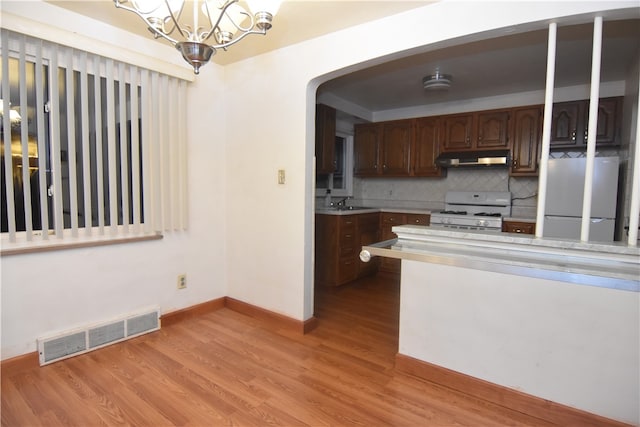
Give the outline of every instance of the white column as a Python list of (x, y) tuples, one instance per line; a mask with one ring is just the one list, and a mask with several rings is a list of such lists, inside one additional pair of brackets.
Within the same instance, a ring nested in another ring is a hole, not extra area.
[[(628, 239), (628, 246), (637, 246), (640, 209), (640, 128), (640, 109), (637, 109), (635, 148), (635, 152), (632, 164), (633, 166), (632, 177), (631, 200), (629, 216), (630, 215)], [(639, 75), (639, 82), (638, 86), (640, 92), (640, 72)]]
[(592, 53), (592, 64), (591, 85), (588, 124), (586, 168), (585, 176), (581, 231), (581, 241), (589, 241), (589, 232), (591, 212), (592, 195), (594, 164), (596, 139), (600, 78), (600, 69), (602, 42), (602, 17), (595, 17), (594, 24), (593, 42)]
[(544, 218), (546, 199), (547, 175), (551, 128), (555, 71), (556, 42), (557, 28), (557, 23), (549, 23), (546, 84), (545, 95), (545, 102), (543, 122), (542, 147), (541, 154), (539, 178), (537, 211), (536, 222), (536, 237), (542, 237), (544, 229)]

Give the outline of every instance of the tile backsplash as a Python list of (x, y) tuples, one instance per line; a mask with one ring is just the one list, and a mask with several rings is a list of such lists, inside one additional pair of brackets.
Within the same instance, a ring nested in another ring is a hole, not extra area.
[(354, 178), (354, 192), (352, 204), (359, 205), (395, 208), (440, 210), (444, 208), (444, 198), (447, 191), (511, 191), (513, 200), (512, 217), (535, 218), (536, 210), (538, 177), (524, 178), (509, 177), (507, 169), (500, 168), (482, 169), (469, 168), (457, 169), (448, 169), (447, 177), (439, 178)]

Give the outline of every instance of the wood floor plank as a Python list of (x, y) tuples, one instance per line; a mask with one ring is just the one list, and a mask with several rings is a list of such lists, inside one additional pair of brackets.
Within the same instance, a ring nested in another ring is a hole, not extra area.
[(500, 426), (547, 427), (551, 423), (394, 370), (398, 345), (399, 305), (399, 281), (397, 276), (378, 275), (335, 289), (318, 288), (315, 292), (315, 315), (318, 327), (306, 335), (224, 308), (174, 322), (153, 333), (43, 367), (25, 368), (26, 364), (13, 364), (20, 369), (1, 371), (1, 422), (3, 427), (132, 425), (137, 426), (264, 426), (268, 425), (321, 427), (326, 426)]

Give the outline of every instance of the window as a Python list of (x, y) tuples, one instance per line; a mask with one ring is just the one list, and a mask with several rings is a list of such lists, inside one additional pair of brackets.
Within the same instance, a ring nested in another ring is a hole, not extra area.
[(318, 196), (325, 196), (327, 188), (331, 190), (331, 195), (337, 197), (343, 197), (352, 196), (353, 192), (353, 136), (338, 131), (335, 140), (336, 170), (330, 174), (318, 174), (316, 177), (316, 192)]
[[(1, 124), (1, 227), (3, 242), (46, 240), (52, 235), (59, 239), (69, 236), (90, 235), (119, 236), (186, 228), (186, 151), (182, 127), (186, 118), (184, 103), (185, 82), (137, 67), (3, 30), (0, 74)], [(169, 116), (178, 118), (172, 121), (161, 118)]]

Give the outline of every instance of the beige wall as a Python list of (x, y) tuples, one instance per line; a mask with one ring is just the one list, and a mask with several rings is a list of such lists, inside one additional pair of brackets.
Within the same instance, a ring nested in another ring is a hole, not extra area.
[[(307, 319), (313, 314), (312, 269), (313, 238), (312, 217), (314, 199), (313, 188), (313, 134), (315, 90), (320, 83), (358, 68), (363, 68), (385, 60), (455, 43), (498, 35), (505, 28), (518, 31), (546, 28), (550, 19), (575, 23), (592, 21), (588, 13), (620, 7), (624, 3), (604, 2), (485, 2), (441, 2), (364, 25), (351, 28), (234, 64), (226, 66), (226, 85), (233, 93), (228, 116), (229, 136), (228, 162), (229, 172), (227, 230), (229, 234), (227, 269), (230, 296), (299, 319)], [(280, 167), (287, 169), (288, 183), (284, 186), (276, 185), (276, 172)], [(628, 2), (625, 7), (638, 7)]]

